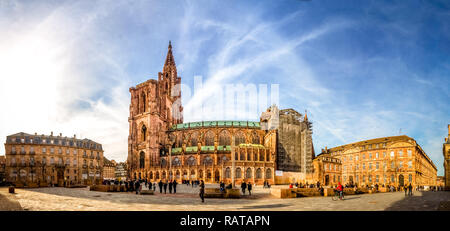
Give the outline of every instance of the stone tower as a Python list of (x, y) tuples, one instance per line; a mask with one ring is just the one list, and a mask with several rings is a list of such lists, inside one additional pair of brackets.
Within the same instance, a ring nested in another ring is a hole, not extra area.
[(301, 172), (307, 174), (312, 173), (313, 169), (314, 150), (312, 140), (312, 124), (307, 118), (306, 113), (303, 115), (292, 109), (286, 109), (280, 110), (275, 106), (271, 106), (267, 111), (262, 113), (261, 118), (261, 129), (270, 131), (271, 130), (276, 131), (276, 169), (288, 172)]
[(175, 61), (173, 56), (171, 43), (169, 42), (168, 50), (162, 72), (158, 72), (158, 80), (151, 79), (130, 88), (131, 97), (129, 121), (128, 153), (129, 173), (129, 177), (134, 178), (144, 178), (145, 170), (152, 166), (156, 166), (160, 164), (160, 156), (166, 154), (168, 142), (167, 131), (172, 125), (183, 122), (183, 109), (181, 103), (181, 77), (177, 76), (177, 71)]

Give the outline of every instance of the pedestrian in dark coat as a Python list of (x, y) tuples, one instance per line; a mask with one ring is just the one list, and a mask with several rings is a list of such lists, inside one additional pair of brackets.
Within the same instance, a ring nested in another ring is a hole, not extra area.
[(140, 183), (141, 182), (137, 181), (136, 180), (135, 185), (136, 194), (138, 194), (140, 189)]
[(404, 188), (405, 196), (407, 196), (407, 193), (408, 189), (405, 185)]
[(200, 184), (200, 190), (199, 195), (202, 201), (203, 204), (204, 202), (204, 197), (205, 189), (205, 185), (203, 181), (203, 179)]
[(412, 196), (412, 187), (411, 182), (408, 187), (409, 191), (409, 195)]
[(245, 195), (245, 190), (247, 187), (246, 183), (244, 182), (241, 183), (241, 188), (244, 195)]
[(163, 183), (161, 179), (158, 184), (160, 191), (160, 193), (162, 193), (163, 185)]
[(156, 189), (156, 182), (154, 182), (153, 185), (153, 191), (157, 190)]
[(165, 181), (163, 185), (164, 189), (164, 193), (166, 194), (168, 183), (167, 185), (167, 181)]
[(175, 194), (176, 192), (176, 188), (178, 183), (177, 183), (175, 179), (173, 182), (173, 190)]
[(172, 187), (173, 185), (172, 181), (169, 181), (169, 185), (168, 183), (169, 188), (169, 192), (171, 195), (172, 191)]
[(247, 187), (248, 189), (249, 195), (251, 195), (252, 185), (252, 184), (253, 183), (249, 182)]

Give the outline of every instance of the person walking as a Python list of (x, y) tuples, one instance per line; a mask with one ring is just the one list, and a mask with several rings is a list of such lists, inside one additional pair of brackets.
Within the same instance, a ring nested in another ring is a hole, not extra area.
[(412, 187), (411, 182), (408, 187), (409, 191), (409, 196), (412, 196)]
[(173, 182), (173, 189), (175, 195), (176, 193), (176, 188), (178, 183), (177, 183), (175, 179)]
[(153, 182), (153, 191), (157, 190), (156, 189), (156, 182)]
[(249, 182), (247, 188), (250, 196), (251, 196), (252, 184), (253, 183)]
[(405, 196), (407, 196), (408, 189), (405, 185), (404, 188)]
[(172, 187), (173, 185), (172, 181), (169, 181), (169, 185), (168, 183), (169, 188), (169, 192), (171, 195), (172, 191)]
[(139, 180), (136, 180), (135, 185), (136, 194), (138, 194), (141, 186)]
[(161, 179), (158, 184), (160, 191), (161, 194), (162, 192), (163, 184)]
[(164, 189), (164, 193), (166, 194), (168, 183), (167, 185), (167, 181), (165, 181), (163, 185)]
[(204, 197), (205, 189), (205, 185), (203, 181), (204, 180), (201, 180), (200, 187), (199, 195), (202, 201), (203, 204), (204, 202)]
[(244, 195), (245, 195), (245, 190), (247, 187), (246, 183), (245, 182), (244, 180), (241, 184), (241, 188)]

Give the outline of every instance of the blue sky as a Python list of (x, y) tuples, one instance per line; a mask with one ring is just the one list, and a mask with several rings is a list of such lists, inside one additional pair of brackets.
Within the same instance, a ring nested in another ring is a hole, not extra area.
[[(267, 1), (20, 1), (0, 0), (0, 106), (5, 109), (1, 115), (1, 137), (21, 131), (31, 133), (48, 134), (52, 131), (68, 136), (75, 134), (103, 143), (106, 157), (122, 161), (127, 157), (129, 87), (154, 77), (162, 70), (169, 40), (172, 41), (175, 59), (183, 83), (192, 87), (194, 76), (202, 76), (204, 80), (221, 85), (233, 83), (279, 84), (280, 108), (293, 108), (302, 113), (306, 110), (313, 123), (313, 141), (317, 152), (325, 146), (331, 147), (366, 139), (403, 134), (413, 137), (421, 145), (437, 166), (439, 175), (443, 174), (442, 144), (450, 121), (450, 4), (445, 1), (305, 1), (298, 0)], [(205, 102), (182, 101), (187, 109), (185, 121), (196, 120), (195, 110), (200, 103), (210, 103), (205, 98)], [(225, 113), (226, 108), (205, 113), (204, 119), (221, 119)], [(259, 112), (244, 119), (259, 120)]]

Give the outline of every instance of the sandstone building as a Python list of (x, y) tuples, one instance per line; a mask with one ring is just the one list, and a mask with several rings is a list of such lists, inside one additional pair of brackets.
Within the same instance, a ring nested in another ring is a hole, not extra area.
[(129, 177), (136, 179), (147, 179), (153, 181), (172, 179), (181, 180), (203, 180), (207, 182), (217, 182), (222, 181), (229, 183), (233, 181), (237, 184), (244, 181), (260, 184), (268, 180), (272, 185), (275, 181), (275, 171), (279, 168), (284, 171), (301, 172), (305, 174), (312, 171), (312, 160), (314, 156), (311, 135), (311, 123), (307, 121), (307, 117), (291, 109), (281, 110), (273, 106), (263, 113), (259, 121), (206, 121), (183, 123), (180, 86), (181, 78), (177, 76), (177, 71), (172, 52), (172, 47), (170, 43), (163, 70), (158, 75), (158, 80), (149, 80), (134, 87), (130, 88), (131, 98), (129, 123), (128, 156)]
[(323, 185), (334, 185), (342, 181), (341, 176), (342, 178), (342, 166), (341, 159), (335, 156), (332, 156), (328, 151), (326, 147), (325, 150), (322, 150), (322, 153), (317, 156), (313, 161), (313, 179), (312, 183), (320, 182)]
[(448, 126), (448, 135), (445, 139), (445, 141), (443, 145), (444, 166), (444, 179), (445, 188), (446, 190), (450, 190), (450, 123)]
[(339, 181), (344, 184), (351, 183), (356, 183), (359, 185), (387, 185), (402, 186), (410, 183), (414, 186), (436, 186), (437, 168), (418, 143), (413, 139), (407, 136), (403, 135), (399, 136), (386, 137), (357, 142), (323, 150), (315, 159), (324, 158), (333, 158), (340, 161), (339, 165), (331, 163), (328, 168), (336, 168), (337, 172), (329, 173), (323, 172), (320, 167), (314, 169), (316, 175), (320, 176), (317, 180), (327, 185), (334, 185)]
[(116, 178), (115, 174), (117, 163), (113, 160), (109, 160), (105, 157), (103, 157), (103, 179), (106, 180), (115, 180)]
[(33, 135), (25, 133), (19, 133), (7, 136), (5, 145), (6, 159), (6, 176), (8, 182), (12, 182), (19, 186), (27, 185), (44, 186), (51, 184), (62, 186), (69, 183), (76, 184), (84, 184), (101, 183), (102, 179), (103, 157), (103, 152), (102, 145), (88, 139), (77, 139), (76, 136), (68, 138), (59, 133), (59, 136), (54, 136), (52, 131), (52, 135)]

